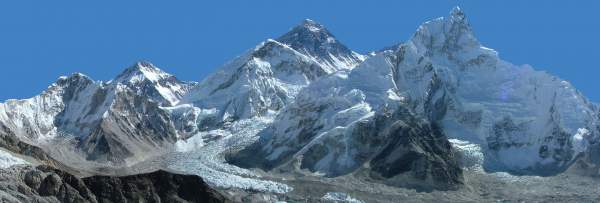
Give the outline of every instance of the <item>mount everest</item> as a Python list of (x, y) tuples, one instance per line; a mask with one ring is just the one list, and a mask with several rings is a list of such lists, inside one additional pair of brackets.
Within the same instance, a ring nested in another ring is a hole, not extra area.
[(568, 82), (526, 65), (514, 65), (501, 59), (496, 51), (483, 46), (475, 37), (464, 12), (457, 7), (446, 17), (438, 18), (422, 24), (408, 41), (368, 55), (356, 53), (341, 43), (322, 25), (308, 19), (276, 39), (268, 39), (229, 62), (200, 82), (181, 81), (148, 62), (137, 62), (110, 81), (96, 81), (80, 73), (61, 77), (40, 95), (25, 100), (8, 100), (0, 105), (0, 133), (5, 141), (1, 143), (0, 166), (47, 164), (80, 176), (103, 175), (134, 175), (140, 171), (159, 169), (201, 176), (212, 187), (248, 196), (248, 190), (272, 194), (276, 197), (301, 190), (293, 180), (349, 180), (365, 184), (378, 184), (384, 187), (412, 188), (418, 191), (459, 190), (469, 185), (473, 166), (480, 169), (475, 173), (506, 173), (517, 176), (555, 176), (571, 172), (597, 177), (598, 140), (600, 111)]

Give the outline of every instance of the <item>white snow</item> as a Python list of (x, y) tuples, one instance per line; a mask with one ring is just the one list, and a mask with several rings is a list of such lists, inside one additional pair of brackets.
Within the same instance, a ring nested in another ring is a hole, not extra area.
[(578, 132), (572, 137), (572, 142), (573, 148), (576, 153), (584, 152), (586, 150), (588, 145), (586, 139), (584, 138), (590, 136), (591, 132), (588, 129), (584, 128), (580, 128), (576, 131)]
[(28, 164), (28, 162), (20, 158), (16, 157), (10, 153), (5, 151), (2, 149), (0, 149), (0, 168), (8, 168), (14, 165)]
[(345, 193), (339, 192), (327, 192), (321, 199), (323, 200), (336, 202), (343, 203), (363, 203), (363, 201), (361, 201), (352, 197)]
[(464, 168), (471, 170), (479, 171), (483, 172), (484, 156), (481, 147), (477, 144), (469, 143), (471, 142), (455, 139), (449, 139), (449, 141), (455, 149), (462, 154), (462, 163)]
[[(568, 83), (544, 72), (536, 71), (528, 65), (516, 66), (500, 59), (497, 52), (480, 44), (475, 37), (461, 12), (455, 11), (449, 17), (432, 20), (420, 26), (413, 38), (400, 46), (397, 51), (384, 51), (370, 57), (350, 71), (340, 71), (312, 83), (298, 94), (293, 102), (276, 119), (272, 141), (266, 149), (271, 151), (270, 158), (274, 159), (288, 149), (280, 147), (295, 143), (293, 136), (298, 133), (299, 129), (290, 132), (286, 130), (306, 119), (317, 120), (317, 125), (323, 126), (314, 138), (300, 152), (315, 144), (321, 143), (325, 138), (335, 137), (342, 149), (346, 140), (343, 135), (353, 122), (367, 118), (369, 113), (397, 104), (405, 104), (412, 107), (417, 114), (428, 116), (427, 106), (447, 102), (448, 108), (440, 121), (445, 134), (456, 141), (455, 145), (466, 153), (475, 165), (481, 165), (485, 154), (487, 163), (515, 169), (522, 169), (549, 162), (561, 161), (566, 163), (570, 160), (554, 160), (553, 156), (543, 159), (539, 154), (541, 146), (548, 146), (551, 153), (555, 153), (560, 146), (558, 138), (551, 140), (545, 138), (563, 131), (574, 136), (572, 141), (579, 152), (585, 148), (581, 133), (576, 133), (578, 129), (597, 124), (598, 117), (590, 102)], [(497, 139), (511, 144), (500, 143), (502, 147), (490, 152), (488, 142), (497, 136), (504, 136)], [(318, 111), (305, 112), (304, 107), (318, 107)], [(341, 153), (336, 159), (340, 159), (349, 153)], [(502, 126), (507, 119), (510, 126)], [(334, 154), (335, 150), (327, 149)]]

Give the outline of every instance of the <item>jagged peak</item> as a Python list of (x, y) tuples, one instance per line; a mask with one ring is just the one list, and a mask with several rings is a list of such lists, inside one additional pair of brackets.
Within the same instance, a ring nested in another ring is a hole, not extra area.
[(454, 31), (453, 28), (458, 28), (464, 32), (468, 32), (468, 34), (472, 34), (471, 26), (468, 22), (466, 15), (463, 10), (456, 6), (450, 11), (449, 16), (437, 18), (433, 20), (423, 23), (418, 29), (416, 34), (419, 34), (423, 32), (429, 32), (429, 34), (435, 34), (439, 33), (444, 34), (451, 34), (450, 32)]
[(86, 75), (84, 74), (79, 72), (75, 72), (68, 76), (61, 76), (60, 75), (59, 80), (66, 80), (72, 78), (84, 78), (91, 79)]
[(457, 6), (452, 9), (447, 17), (442, 17), (423, 23), (412, 37), (411, 42), (419, 47), (428, 49), (428, 51), (435, 51), (434, 49), (446, 51), (469, 50), (478, 49), (482, 47), (480, 43), (474, 35), (465, 13), (460, 7)]
[(86, 75), (79, 72), (75, 72), (68, 76), (60, 76), (57, 81), (56, 84), (63, 84), (77, 82), (84, 81), (89, 82), (93, 82), (93, 80), (89, 77)]
[(457, 25), (461, 26), (466, 27), (470, 30), (471, 28), (469, 23), (468, 23), (466, 15), (460, 7), (457, 6), (453, 8), (450, 13), (447, 20), (448, 20), (450, 24)]
[(157, 67), (151, 63), (147, 61), (138, 61), (131, 66), (125, 69), (122, 73), (118, 75), (116, 81), (124, 83), (130, 83), (144, 80), (145, 79), (149, 80), (153, 82), (172, 76), (172, 75), (165, 72)]
[(450, 16), (457, 17), (465, 18), (464, 17), (465, 15), (461, 8), (458, 6), (456, 6), (451, 10), (450, 15)]
[(46, 91), (48, 92), (52, 92), (56, 90), (57, 88), (60, 89), (72, 87), (79, 87), (84, 88), (92, 84), (97, 83), (89, 77), (81, 73), (77, 72), (75, 72), (68, 76), (61, 76), (53, 83), (49, 86), (48, 87)]
[(129, 73), (133, 73), (152, 72), (165, 72), (163, 71), (148, 61), (137, 61), (132, 65), (125, 69), (120, 75), (123, 75)]

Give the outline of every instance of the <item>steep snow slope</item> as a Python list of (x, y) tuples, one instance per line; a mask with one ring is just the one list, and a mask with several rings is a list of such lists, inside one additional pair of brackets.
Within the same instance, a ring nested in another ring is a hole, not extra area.
[(193, 90), (187, 100), (191, 102), (196, 106), (203, 109), (217, 109), (218, 119), (225, 120), (229, 119), (236, 120), (242, 118), (247, 118), (266, 114), (270, 110), (277, 111), (292, 100), (299, 90), (317, 78), (328, 74), (317, 62), (285, 45), (273, 40), (267, 40), (256, 48), (227, 64), (217, 72), (206, 79)]

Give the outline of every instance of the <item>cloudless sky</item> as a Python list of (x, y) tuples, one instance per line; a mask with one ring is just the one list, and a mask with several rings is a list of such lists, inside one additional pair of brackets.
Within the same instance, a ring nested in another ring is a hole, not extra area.
[(296, 1), (268, 0), (170, 1), (148, 0), (58, 0), (54, 1), (4, 0), (0, 2), (0, 100), (12, 98), (27, 98), (38, 94), (60, 76), (80, 71), (96, 80), (110, 80), (136, 61), (147, 60), (183, 80), (199, 81), (223, 64), (268, 38), (276, 38), (307, 17), (323, 24), (343, 43), (355, 51), (364, 53), (407, 40), (421, 23), (434, 18), (447, 15), (454, 6), (460, 6), (466, 14), (479, 40), (486, 46), (497, 50), (503, 59), (516, 64), (530, 64), (538, 70), (544, 70), (569, 81), (593, 101), (600, 101), (600, 67), (597, 62), (600, 58), (600, 1), (586, 0), (577, 1), (521, 0), (487, 1), (465, 0), (363, 1), (343, 0), (308, 0)]

